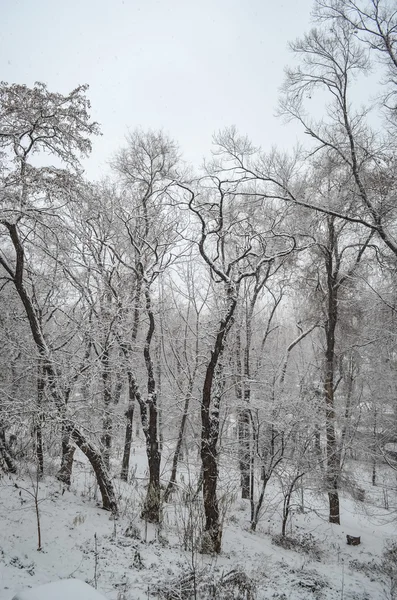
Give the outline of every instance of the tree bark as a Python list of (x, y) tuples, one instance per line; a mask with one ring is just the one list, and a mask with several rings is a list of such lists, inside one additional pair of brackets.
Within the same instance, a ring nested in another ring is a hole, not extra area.
[(101, 374), (103, 390), (103, 397), (104, 409), (102, 427), (102, 436), (101, 441), (103, 450), (102, 452), (105, 464), (108, 470), (110, 469), (110, 457), (112, 441), (112, 418), (110, 410), (111, 410), (112, 397), (110, 376), (109, 359), (109, 348), (106, 346), (101, 356)]
[(44, 457), (43, 448), (42, 425), (43, 415), (42, 410), (43, 398), (45, 386), (44, 373), (40, 361), (37, 366), (37, 413), (34, 418), (35, 446), (38, 472), (39, 476), (42, 476), (44, 472)]
[(126, 424), (123, 455), (121, 474), (121, 479), (126, 482), (128, 481), (129, 466), (132, 440), (133, 426), (133, 422), (135, 403), (135, 397), (136, 387), (135, 380), (130, 370), (128, 370), (128, 407), (125, 414), (126, 420)]
[(211, 356), (206, 371), (202, 395), (201, 414), (202, 431), (201, 436), (201, 457), (203, 469), (203, 492), (205, 519), (205, 546), (202, 551), (220, 553), (222, 532), (219, 516), (219, 506), (217, 496), (218, 468), (218, 455), (217, 444), (219, 433), (219, 404), (220, 398), (213, 397), (213, 387), (217, 368), (223, 352), (227, 335), (233, 323), (235, 310), (237, 305), (237, 292), (233, 285), (227, 284), (228, 309), (220, 323)]
[(17, 468), (14, 460), (8, 448), (6, 440), (5, 431), (4, 427), (0, 423), (0, 457), (2, 458), (9, 473), (15, 474), (17, 472)]
[(154, 315), (152, 310), (149, 284), (145, 281), (145, 288), (146, 310), (149, 320), (149, 325), (144, 348), (144, 356), (147, 373), (147, 398), (146, 402), (140, 401), (142, 423), (146, 439), (146, 451), (148, 460), (149, 474), (149, 480), (146, 498), (144, 504), (141, 516), (149, 522), (156, 523), (160, 522), (161, 514), (160, 479), (160, 471), (161, 455), (158, 436), (158, 420), (157, 397), (156, 382), (154, 376), (154, 368), (151, 353), (151, 343), (153, 338), (155, 327)]
[(116, 515), (118, 511), (117, 502), (112, 483), (107, 469), (101, 453), (97, 450), (93, 444), (89, 442), (77, 428), (73, 428), (71, 432), (71, 438), (82, 452), (86, 455), (94, 471), (102, 497), (102, 505), (105, 510), (109, 510)]
[(120, 339), (120, 346), (125, 358), (127, 365), (128, 389), (128, 407), (125, 414), (126, 420), (123, 457), (122, 461), (121, 480), (128, 482), (128, 477), (133, 429), (133, 423), (137, 386), (131, 367), (132, 355), (132, 346), (135, 342), (137, 338), (139, 327), (140, 305), (142, 285), (142, 278), (137, 277), (134, 298), (134, 302), (133, 325), (131, 335), (131, 339), (128, 343)]
[(241, 338), (240, 331), (237, 332), (236, 357), (237, 380), (235, 386), (237, 402), (238, 402), (237, 426), (238, 432), (239, 456), (241, 495), (242, 499), (249, 499), (250, 495), (250, 457), (251, 453), (250, 442), (250, 418), (249, 409), (244, 405), (249, 403), (249, 399), (250, 391), (247, 387), (247, 383), (244, 379), (243, 366), (241, 358)]
[(73, 467), (73, 463), (74, 455), (76, 448), (70, 444), (67, 451), (65, 451), (64, 459), (60, 468), (57, 474), (57, 479), (65, 484), (65, 485), (70, 486), (71, 484), (71, 479)]
[(334, 221), (330, 216), (328, 223), (329, 242), (326, 257), (327, 285), (327, 321), (325, 326), (326, 336), (325, 365), (325, 376), (324, 389), (325, 393), (326, 437), (327, 458), (326, 465), (326, 475), (329, 503), (329, 523), (340, 524), (340, 512), (338, 488), (340, 469), (339, 457), (335, 427), (334, 388), (335, 353), (335, 334), (338, 316), (338, 283), (337, 279), (339, 267), (337, 258), (334, 265), (334, 255), (336, 244)]

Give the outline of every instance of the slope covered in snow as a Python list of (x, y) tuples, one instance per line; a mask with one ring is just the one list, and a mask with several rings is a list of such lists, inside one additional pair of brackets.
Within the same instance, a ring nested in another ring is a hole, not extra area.
[[(195, 586), (198, 598), (234, 598), (235, 589), (245, 590), (258, 600), (273, 598), (299, 600), (322, 598), (332, 600), (374, 600), (391, 597), (392, 580), (382, 564), (382, 551), (397, 533), (391, 512), (377, 508), (370, 501), (366, 504), (353, 501), (344, 495), (342, 499), (342, 526), (332, 525), (326, 521), (326, 497), (305, 492), (304, 510), (296, 504), (289, 522), (286, 540), (280, 537), (280, 501), (275, 487), (270, 487), (266, 500), (266, 511), (255, 534), (249, 530), (249, 507), (247, 502), (230, 497), (224, 525), (223, 552), (219, 557), (204, 556), (194, 548), (195, 528), (190, 525), (199, 524), (200, 516), (197, 506), (186, 508), (179, 493), (165, 506), (163, 523), (161, 529), (146, 525), (139, 518), (139, 507), (143, 492), (139, 484), (129, 485), (117, 483), (121, 512), (119, 520), (113, 520), (109, 514), (98, 507), (95, 501), (95, 485), (92, 475), (84, 465), (80, 465), (80, 473), (70, 491), (49, 475), (39, 484), (38, 501), (42, 542), (42, 550), (38, 552), (37, 523), (33, 497), (26, 491), (34, 489), (34, 482), (27, 477), (7, 476), (0, 481), (0, 600), (8, 600), (28, 588), (67, 578), (74, 578), (88, 582), (110, 600), (138, 600), (194, 597)], [(361, 536), (360, 546), (346, 545), (346, 535)]]

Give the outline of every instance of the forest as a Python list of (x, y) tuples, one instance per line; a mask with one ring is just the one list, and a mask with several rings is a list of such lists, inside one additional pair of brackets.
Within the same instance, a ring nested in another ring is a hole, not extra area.
[[(298, 122), (308, 142), (288, 152), (261, 150), (233, 126), (215, 133), (208, 157), (199, 169), (186, 163), (176, 143), (165, 131), (129, 130), (123, 146), (109, 159), (110, 173), (100, 181), (87, 181), (80, 160), (88, 155), (101, 126), (91, 120), (88, 85), (80, 85), (66, 95), (51, 90), (44, 84), (0, 83), (0, 486), (34, 502), (39, 551), (46, 531), (40, 523), (43, 484), (50, 479), (62, 495), (80, 489), (89, 471), (91, 502), (97, 501), (115, 524), (126, 517), (134, 538), (142, 527), (162, 543), (174, 518), (184, 532), (177, 545), (192, 556), (215, 557), (224, 551), (223, 534), (238, 502), (245, 529), (255, 536), (272, 521), (277, 545), (288, 549), (301, 542), (291, 532), (294, 515), (312, 510), (325, 522), (344, 528), (343, 502), (354, 502), (357, 510), (387, 512), (391, 529), (395, 524), (397, 453), (397, 6), (384, 0), (315, 0), (315, 27), (291, 44), (291, 65), (286, 70), (278, 110), (281, 120)], [(176, 595), (156, 589), (157, 598), (255, 598), (246, 576), (239, 572), (224, 595), (196, 590)], [(383, 554), (391, 599), (397, 597), (396, 541)]]

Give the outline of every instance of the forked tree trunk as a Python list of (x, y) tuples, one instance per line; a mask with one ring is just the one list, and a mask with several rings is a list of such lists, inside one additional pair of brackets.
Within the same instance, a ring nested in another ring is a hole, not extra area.
[(262, 478), (262, 484), (260, 494), (257, 503), (253, 502), (251, 509), (251, 522), (250, 527), (251, 531), (255, 532), (259, 520), (264, 499), (265, 493), (269, 479), (271, 474)]
[(282, 529), (282, 536), (285, 537), (286, 533), (286, 528), (288, 519), (290, 512), (290, 506), (292, 493), (298, 480), (304, 476), (304, 472), (296, 475), (288, 487), (284, 496), (283, 505)]
[[(255, 531), (260, 518), (262, 508), (267, 485), (276, 468), (284, 458), (285, 447), (284, 442), (284, 436), (275, 430), (273, 425), (271, 425), (271, 435), (269, 448), (266, 451), (266, 455), (264, 455), (262, 450), (262, 472), (261, 476), (262, 482), (261, 490), (257, 501), (255, 504), (253, 479), (250, 492), (251, 516), (251, 531)], [(256, 452), (251, 453), (253, 457), (255, 453), (259, 454), (257, 428), (253, 426), (253, 440), (255, 444), (255, 448)], [(277, 442), (280, 437), (282, 442), (277, 446)]]

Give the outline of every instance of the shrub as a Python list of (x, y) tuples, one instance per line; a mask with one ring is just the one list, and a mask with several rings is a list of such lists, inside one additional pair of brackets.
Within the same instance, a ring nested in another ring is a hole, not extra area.
[(297, 537), (293, 537), (278, 535), (273, 536), (272, 543), (285, 549), (300, 552), (302, 552), (307, 555), (313, 560), (320, 561), (323, 554), (322, 550), (319, 548), (316, 540), (312, 534), (309, 533), (305, 534), (301, 534)]

